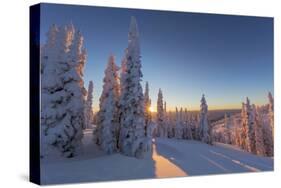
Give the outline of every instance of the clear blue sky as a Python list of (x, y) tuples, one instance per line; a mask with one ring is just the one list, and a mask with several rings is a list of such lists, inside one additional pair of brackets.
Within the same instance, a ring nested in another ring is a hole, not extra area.
[(84, 37), (84, 46), (87, 51), (88, 57), (85, 69), (85, 84), (86, 88), (90, 79), (94, 81), (94, 107), (97, 111), (99, 97), (101, 93), (104, 71), (110, 52), (116, 56), (116, 64), (120, 65), (127, 44), (128, 29), (131, 16), (135, 16), (137, 20), (139, 29), (141, 46), (143, 81), (143, 87), (145, 81), (149, 81), (152, 105), (156, 106), (158, 88), (162, 88), (164, 98), (167, 102), (168, 110), (177, 106), (182, 106), (193, 110), (199, 108), (201, 95), (204, 93), (210, 109), (239, 108), (247, 95), (253, 103), (262, 104), (267, 102), (267, 91), (273, 92), (273, 18), (254, 17), (232, 16), (209, 14), (203, 14), (127, 9), (108, 8), (84, 6), (72, 6), (43, 4), (41, 14), (41, 44), (46, 41), (46, 33), (51, 24), (63, 25), (72, 22), (77, 30), (78, 28)]

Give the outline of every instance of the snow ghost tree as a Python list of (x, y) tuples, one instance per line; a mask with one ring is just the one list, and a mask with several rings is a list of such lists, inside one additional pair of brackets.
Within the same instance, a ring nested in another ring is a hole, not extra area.
[(253, 103), (252, 108), (252, 110), (254, 122), (255, 139), (256, 149), (256, 154), (262, 156), (264, 156), (265, 155), (264, 144), (262, 128), (262, 120), (258, 110), (257, 110), (255, 105)]
[(255, 135), (254, 120), (254, 115), (253, 110), (250, 104), (250, 101), (247, 96), (246, 101), (245, 107), (246, 109), (246, 135), (247, 135), (246, 139), (247, 147), (247, 151), (252, 153), (256, 153)]
[(182, 117), (182, 109), (179, 113), (178, 110), (178, 109), (176, 106), (176, 117), (175, 132), (175, 138), (182, 139), (183, 137), (183, 132)]
[(161, 89), (159, 89), (157, 103), (157, 120), (156, 118), (157, 124), (157, 135), (160, 137), (166, 137), (166, 132), (165, 127), (164, 116), (163, 99), (163, 95)]
[(88, 86), (86, 102), (85, 107), (85, 127), (83, 128), (90, 128), (93, 122), (93, 112), (92, 108), (93, 92), (93, 82), (91, 81), (89, 81), (89, 85)]
[(270, 91), (268, 94), (269, 104), (269, 113), (268, 111), (269, 117), (269, 121), (272, 131), (272, 138), (274, 141), (274, 100), (272, 95)]
[(150, 109), (151, 105), (151, 101), (149, 95), (149, 86), (147, 81), (145, 86), (144, 101), (144, 106), (145, 110), (144, 108), (145, 118), (145, 134), (147, 137), (147, 131), (148, 127), (151, 122), (151, 119), (152, 117)]
[(85, 91), (83, 80), (83, 71), (86, 60), (86, 54), (84, 49), (83, 51), (83, 38), (79, 32), (75, 32), (73, 25), (58, 28), (53, 25), (50, 29), (47, 35), (47, 41), (42, 49), (41, 56), (42, 63), (41, 70), (41, 137), (42, 145), (41, 156), (55, 155), (58, 154), (65, 157), (72, 157), (77, 154), (81, 145), (81, 140), (83, 136), (82, 130), (85, 122), (84, 117), (84, 110), (86, 90)]
[(191, 127), (191, 123), (190, 123), (188, 114), (187, 109), (188, 108), (185, 108), (184, 113), (184, 123), (183, 121), (185, 129), (184, 130), (184, 138), (187, 139), (193, 139)]
[(195, 139), (200, 139), (198, 137), (198, 133), (197, 124), (198, 124), (196, 120), (196, 116), (194, 115), (190, 115), (190, 119), (189, 123), (191, 130), (192, 134), (192, 138)]
[(107, 66), (105, 72), (105, 76), (103, 80), (103, 90), (100, 99), (100, 109), (98, 113), (97, 127), (98, 137), (98, 143), (102, 149), (108, 154), (110, 154), (117, 150), (117, 135), (119, 124), (118, 126), (119, 111), (118, 113), (119, 90), (119, 85), (118, 68), (115, 63), (114, 56), (110, 55)]
[(227, 114), (225, 114), (224, 121), (225, 130), (225, 134), (226, 140), (225, 140), (227, 144), (231, 144), (231, 136), (230, 123), (231, 125), (230, 119)]
[[(123, 97), (125, 97), (125, 92), (127, 95), (126, 87), (123, 87), (127, 81), (127, 61), (128, 51), (129, 50), (125, 49), (125, 54), (123, 58), (121, 63), (120, 74), (120, 96), (119, 107), (120, 107), (119, 114), (119, 122), (121, 122), (121, 119), (123, 115), (121, 114), (123, 114), (123, 110), (122, 110), (125, 106), (126, 105), (120, 102), (121, 101), (123, 101)], [(120, 147), (119, 144), (118, 147)]]
[(233, 120), (234, 132), (234, 138), (233, 140), (236, 146), (241, 147), (241, 134), (242, 130), (241, 132), (242, 129), (238, 127), (239, 125), (238, 121), (235, 117)]
[(148, 147), (146, 146), (149, 142), (145, 136), (145, 129), (144, 106), (144, 98), (141, 83), (142, 74), (141, 69), (139, 35), (136, 20), (132, 16), (129, 30), (128, 41), (128, 47), (126, 53), (126, 59), (124, 62), (125, 71), (121, 73), (121, 97), (120, 101), (121, 105), (120, 121), (121, 125), (119, 140), (119, 144), (120, 150), (123, 154), (129, 156), (133, 156), (138, 158), (142, 158)]
[(174, 137), (174, 120), (173, 115), (171, 111), (169, 111), (166, 116), (167, 116), (167, 134), (168, 138), (170, 138)]
[(211, 132), (210, 129), (208, 119), (208, 106), (206, 102), (204, 94), (203, 95), (201, 99), (200, 111), (199, 122), (199, 134), (200, 140), (208, 144), (212, 144), (212, 142), (210, 132)]
[(165, 100), (164, 103), (163, 108), (164, 122), (165, 136), (166, 137), (168, 137), (169, 132), (168, 128), (169, 130), (168, 126), (169, 128), (169, 119), (167, 109), (167, 104)]
[[(272, 138), (272, 133), (270, 125), (269, 125), (267, 120), (263, 119), (262, 132), (263, 132), (264, 144), (264, 148), (266, 156), (273, 156), (274, 152), (273, 147), (274, 149), (273, 136)], [(263, 118), (265, 118), (265, 115), (263, 115)]]
[(242, 128), (241, 135), (240, 144), (241, 148), (246, 150), (247, 148), (247, 134), (248, 130), (247, 121), (247, 115), (246, 106), (244, 102), (242, 103), (241, 116), (241, 122)]
[(274, 155), (274, 141), (273, 132), (272, 128), (271, 123), (273, 123), (271, 117), (273, 118), (274, 117), (270, 115), (271, 111), (270, 104), (269, 105), (262, 107), (258, 108), (258, 114), (260, 117), (259, 119), (262, 125), (262, 130), (264, 145), (264, 151), (266, 156), (270, 156), (270, 157)]

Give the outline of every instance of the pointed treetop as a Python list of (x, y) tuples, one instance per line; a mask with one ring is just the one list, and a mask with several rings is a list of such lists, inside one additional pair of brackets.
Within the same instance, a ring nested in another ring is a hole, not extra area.
[(248, 97), (246, 97), (246, 104), (249, 105), (250, 105), (250, 101)]
[(150, 102), (149, 93), (149, 89), (148, 82), (145, 83), (144, 97), (145, 102), (147, 105), (152, 104)]
[(207, 113), (208, 109), (208, 107), (205, 97), (205, 96), (203, 93), (201, 100), (201, 106), (200, 104), (201, 110), (200, 109), (201, 113)]
[(109, 56), (108, 62), (112, 64), (115, 62), (115, 58), (113, 54), (111, 53)]
[(270, 92), (268, 92), (268, 97), (273, 98), (272, 95), (272, 93)]
[(105, 74), (106, 72), (110, 73), (111, 71), (115, 72), (119, 70), (119, 67), (116, 65), (115, 60), (115, 56), (112, 54), (110, 54), (108, 60), (107, 69), (106, 67)]
[(133, 16), (131, 16), (131, 19), (129, 31), (129, 37), (130, 35), (134, 37), (138, 37), (138, 28), (136, 18)]
[(206, 103), (205, 95), (203, 94), (201, 99), (201, 103), (204, 104)]
[(93, 90), (94, 84), (93, 86), (93, 82), (94, 81), (90, 80), (88, 86), (87, 97), (87, 101), (93, 102), (92, 101), (93, 95), (92, 97)]
[(145, 96), (149, 98), (149, 86), (147, 81), (146, 80), (145, 89)]
[(82, 47), (84, 39), (80, 31), (81, 30), (77, 30), (77, 32), (75, 32), (74, 39), (74, 40), (76, 43), (76, 44), (80, 51), (82, 50)]
[(271, 92), (269, 92), (268, 95), (269, 102), (273, 104), (273, 100), (274, 100)]
[(162, 112), (163, 110), (163, 97), (161, 89), (159, 89), (158, 95), (157, 104), (161, 109)]
[(75, 32), (75, 28), (73, 24), (72, 23), (71, 21), (66, 27), (67, 31), (71, 33), (69, 34), (73, 35), (71, 36), (72, 38)]
[(132, 56), (130, 57), (133, 58), (138, 58), (136, 59), (137, 61), (140, 56), (140, 51), (139, 36), (137, 23), (135, 17), (132, 16), (131, 19), (130, 28), (129, 26), (128, 43), (128, 55)]
[(58, 32), (59, 31), (57, 26), (54, 24), (52, 24), (52, 25), (49, 29), (47, 33), (46, 32), (47, 40), (46, 45), (51, 46), (49, 47), (53, 47), (55, 43), (56, 37), (56, 36)]

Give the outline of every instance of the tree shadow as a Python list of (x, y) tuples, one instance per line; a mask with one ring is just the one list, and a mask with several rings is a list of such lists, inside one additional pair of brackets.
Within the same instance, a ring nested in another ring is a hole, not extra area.
[(74, 160), (60, 164), (60, 163), (47, 164), (43, 164), (41, 169), (42, 183), (45, 184), (63, 184), (72, 183), (91, 182), (114, 181), (132, 180), (147, 179), (151, 179), (156, 177), (155, 172), (155, 163), (152, 157), (152, 152), (147, 152), (144, 158), (139, 159), (132, 157), (125, 156), (119, 153), (108, 155), (101, 156), (97, 158), (92, 159), (88, 159)]
[(153, 158), (156, 164), (156, 176), (159, 178), (179, 177), (183, 177), (188, 176), (188, 172), (185, 170), (183, 168), (173, 161), (174, 159), (170, 154), (172, 154), (172, 153), (178, 157), (179, 156), (180, 156), (178, 152), (172, 148), (169, 148), (173, 150), (169, 152), (169, 154), (166, 153), (160, 148), (162, 147), (157, 146), (155, 139), (153, 142)]
[[(208, 150), (206, 150), (202, 149), (202, 145), (197, 143), (196, 141), (192, 142), (192, 148), (186, 148), (184, 147), (181, 149), (186, 150), (186, 149), (190, 152), (188, 153), (185, 151), (180, 151), (175, 147), (170, 146), (169, 144), (165, 144), (160, 141), (155, 141), (157, 147), (156, 148), (157, 153), (167, 159), (182, 170), (187, 174), (190, 175), (205, 175), (223, 173), (225, 171), (218, 167), (218, 165), (214, 165), (211, 160), (208, 160), (203, 156), (207, 155)], [(185, 145), (187, 143), (181, 143), (185, 141), (183, 140), (176, 140), (172, 139), (170, 140), (172, 144), (183, 144)], [(193, 146), (196, 145), (196, 147)]]

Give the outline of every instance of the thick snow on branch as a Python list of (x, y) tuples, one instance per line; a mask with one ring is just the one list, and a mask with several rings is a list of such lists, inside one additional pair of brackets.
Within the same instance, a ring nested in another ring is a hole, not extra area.
[(122, 153), (129, 156), (142, 157), (148, 148), (147, 145), (149, 142), (145, 135), (145, 129), (144, 106), (144, 99), (143, 92), (141, 84), (141, 78), (142, 78), (140, 54), (139, 37), (136, 20), (133, 16), (132, 18), (129, 30), (128, 41), (128, 47), (126, 51), (126, 59), (122, 62), (121, 85), (121, 95), (120, 106), (121, 110), (120, 115), (121, 115), (120, 120), (121, 126), (119, 140), (119, 146)]
[(79, 32), (75, 32), (73, 25), (58, 28), (54, 25), (53, 25), (47, 35), (47, 40), (46, 45), (42, 48), (41, 57), (42, 64), (41, 69), (41, 135), (42, 142), (41, 155), (44, 156), (49, 156), (57, 154), (67, 157), (72, 157), (77, 154), (78, 149), (79, 151), (82, 135), (82, 129), (84, 126), (84, 104), (86, 91), (85, 90), (83, 80), (83, 69), (86, 62), (86, 56), (85, 52), (82, 48), (83, 42), (83, 38)]

